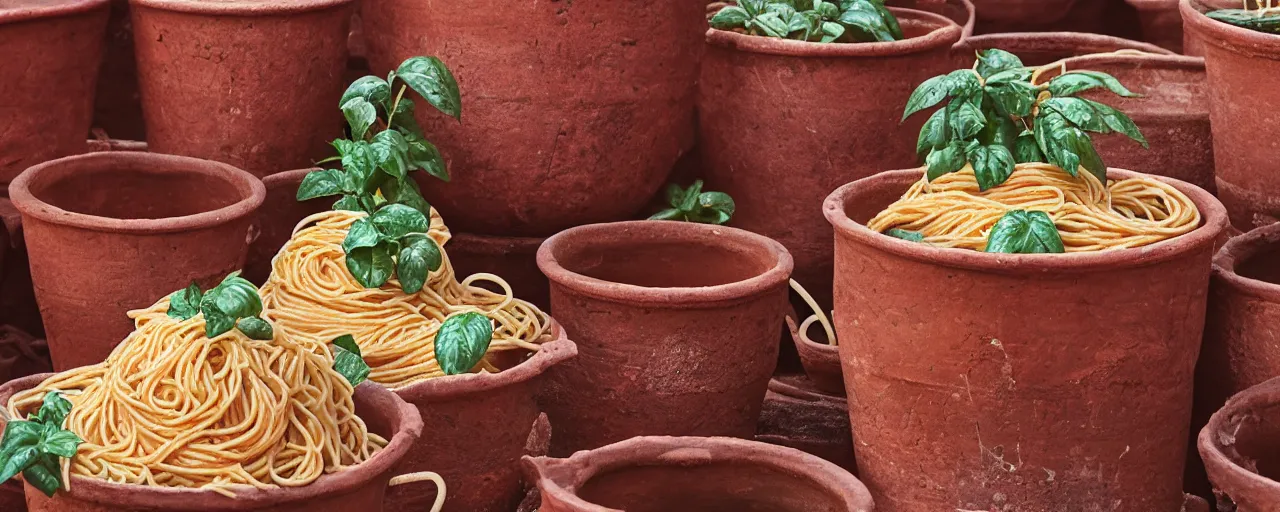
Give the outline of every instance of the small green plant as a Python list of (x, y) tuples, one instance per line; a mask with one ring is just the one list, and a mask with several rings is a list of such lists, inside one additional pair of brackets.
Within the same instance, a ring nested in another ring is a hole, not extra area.
[(724, 30), (740, 29), (751, 35), (827, 43), (836, 42), (883, 42), (900, 40), (904, 37), (897, 19), (885, 6), (882, 0), (739, 0), (737, 4), (724, 7), (711, 18), (710, 23), (713, 28)]
[(339, 337), (332, 341), (334, 360), (334, 369), (346, 378), (350, 384), (354, 387), (366, 380), (371, 371), (370, 366), (363, 360), (361, 350), (352, 335), (348, 334)]
[(380, 287), (394, 275), (399, 279), (401, 289), (406, 293), (417, 293), (425, 285), (429, 272), (438, 270), (442, 263), (442, 255), (438, 244), (426, 234), (429, 227), (429, 219), (418, 210), (401, 204), (389, 204), (380, 208), (371, 215), (355, 221), (351, 226), (342, 244), (346, 257), (347, 268), (361, 285), (370, 288)]
[(41, 407), (26, 420), (12, 420), (7, 423), (0, 445), (0, 482), (4, 482), (21, 473), (25, 481), (51, 498), (63, 485), (59, 459), (74, 457), (82, 440), (77, 434), (63, 428), (63, 424), (72, 407), (71, 403), (54, 390), (45, 395)]
[(493, 337), (493, 324), (489, 318), (479, 312), (468, 312), (450, 316), (444, 321), (437, 332), (434, 342), (435, 355), (442, 371), (447, 375), (455, 375), (468, 372), (478, 364), (487, 351)]
[(1013, 210), (1004, 214), (993, 227), (988, 237), (986, 252), (995, 253), (1065, 253), (1064, 244), (1054, 223), (1047, 213), (1040, 211)]
[(1280, 34), (1280, 5), (1276, 5), (1275, 0), (1258, 1), (1255, 9), (1250, 7), (1250, 2), (1246, 0), (1242, 9), (1220, 9), (1205, 13), (1209, 18), (1243, 28), (1265, 33)]
[(202, 293), (198, 284), (194, 283), (182, 290), (177, 291), (170, 295), (170, 303), (166, 315), (184, 321), (192, 318), (197, 314), (204, 313), (206, 337), (212, 339), (235, 328), (250, 338), (257, 340), (271, 340), (274, 336), (273, 330), (270, 324), (258, 316), (262, 313), (263, 306), (257, 287), (247, 280), (239, 276), (240, 272), (236, 271), (227, 276), (220, 284), (206, 292)]
[(674, 183), (669, 185), (666, 194), (670, 208), (665, 209), (649, 217), (650, 220), (673, 220), (722, 225), (729, 221), (734, 213), (736, 208), (734, 201), (729, 195), (721, 192), (702, 192), (703, 180), (697, 180), (687, 190)]

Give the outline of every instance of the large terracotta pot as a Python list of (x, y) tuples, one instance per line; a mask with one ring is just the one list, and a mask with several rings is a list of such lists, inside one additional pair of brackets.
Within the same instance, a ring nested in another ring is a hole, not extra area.
[(0, 75), (0, 117), (3, 123), (0, 133), (0, 189), (5, 186), (27, 167), (55, 158), (84, 152), (92, 118), (94, 93), (109, 8), (108, 0), (53, 0), (34, 2), (8, 2), (0, 6)]
[(515, 295), (534, 304), (545, 311), (549, 309), (549, 281), (537, 267), (536, 252), (546, 238), (493, 236), (454, 232), (447, 245), (450, 260), (457, 275), (464, 277), (478, 273), (490, 273), (500, 276), (510, 284)]
[(462, 123), (425, 107), (416, 110), (429, 139), (441, 148), (453, 175), (451, 184), (426, 183), (426, 197), (460, 232), (517, 236), (544, 236), (579, 224), (627, 219), (636, 214), (663, 183), (680, 155), (692, 146), (694, 133), (694, 97), (706, 2), (633, 0), (553, 2), (383, 0), (362, 3), (362, 22), (373, 72), (384, 74), (412, 55), (438, 55), (455, 73), (462, 91)]
[[(400, 397), (417, 407), (422, 416), (428, 435), (414, 445), (395, 470), (397, 474), (421, 471), (435, 471), (443, 477), (449, 489), (443, 510), (447, 512), (511, 512), (526, 495), (520, 474), (520, 458), (526, 454), (526, 445), (540, 413), (537, 398), (546, 371), (573, 358), (578, 353), (575, 344), (567, 338), (563, 329), (553, 323), (554, 340), (545, 344), (531, 358), (501, 372), (441, 377), (414, 384), (395, 391)], [(435, 490), (428, 486), (389, 490), (385, 506), (388, 511), (429, 511), (435, 498)]]
[(755, 440), (797, 449), (819, 457), (850, 471), (856, 471), (854, 448), (846, 400), (842, 393), (838, 395), (829, 394), (817, 389), (811, 380), (802, 375), (780, 375), (774, 377), (770, 382), (756, 431)]
[(1231, 398), (1210, 420), (1198, 436), (1198, 447), (1218, 500), (1218, 510), (1235, 510), (1241, 512), (1273, 512), (1280, 501), (1280, 484), (1276, 470), (1280, 461), (1280, 377), (1252, 387)]
[(334, 153), (328, 143), (342, 135), (343, 117), (338, 103), (345, 88), (348, 28), (354, 0), (328, 0), (207, 2), (195, 0), (130, 0), (140, 89), (148, 142), (151, 151), (192, 156), (228, 163), (259, 176), (310, 166), (316, 160)]
[(1120, 50), (1133, 50), (1160, 55), (1174, 55), (1171, 51), (1151, 44), (1108, 35), (1079, 32), (1011, 32), (979, 35), (964, 39), (956, 48), (956, 58), (967, 67), (973, 64), (975, 51), (997, 48), (1017, 55), (1026, 65), (1035, 66), (1048, 64), (1066, 58)]
[[(1203, 329), (1210, 264), (1215, 241), (1228, 226), (1224, 207), (1208, 192), (1178, 180), (1160, 177), (1190, 197), (1203, 215), (1203, 225), (1190, 233), (1139, 249), (1062, 255), (1006, 255), (928, 246), (877, 234), (863, 225), (922, 177), (923, 169), (887, 172), (843, 186), (828, 198), (823, 209), (837, 231), (835, 319), (860, 472), (883, 512), (965, 509), (1164, 511), (1178, 510), (1183, 501), (1182, 480), (1191, 407), (1193, 373)], [(1135, 177), (1137, 173), (1112, 169), (1112, 179)]]
[[(357, 387), (354, 397), (356, 412), (366, 423), (370, 430), (389, 440), (389, 444), (367, 461), (342, 471), (325, 475), (304, 487), (262, 489), (254, 488), (236, 489), (234, 498), (213, 491), (118, 484), (82, 476), (73, 476), (69, 484), (70, 490), (60, 490), (52, 499), (28, 485), (26, 489), (27, 504), (31, 512), (139, 512), (143, 511), (190, 512), (238, 511), (287, 512), (338, 512), (382, 510), (385, 491), (394, 473), (393, 466), (407, 456), (411, 447), (423, 432), (423, 424), (417, 410), (389, 391), (371, 382)], [(14, 393), (34, 387), (53, 374), (41, 374), (11, 382), (0, 388), (0, 403), (6, 403)]]
[(642, 435), (700, 435), (748, 438), (753, 435), (767, 385), (775, 366), (783, 320), (787, 308), (787, 282), (794, 263), (782, 244), (749, 232), (720, 226), (664, 221), (636, 221), (575, 227), (548, 238), (538, 252), (538, 265), (551, 281), (551, 311), (578, 344), (579, 357), (551, 370), (543, 405), (555, 430), (550, 454), (560, 456)]
[(739, 439), (684, 437), (639, 437), (590, 451), (577, 453), (567, 459), (525, 458), (525, 471), (529, 480), (535, 482), (542, 494), (541, 512), (618, 512), (723, 511), (819, 512), (870, 512), (875, 508), (865, 486), (847, 472), (830, 463), (797, 450)]
[(125, 312), (153, 304), (155, 300), (196, 281), (209, 287), (243, 265), (254, 211), (264, 201), (264, 188), (258, 178), (228, 165), (194, 158), (136, 152), (108, 152), (72, 156), (40, 164), (27, 170), (9, 186), (10, 197), (22, 216), (36, 298), (40, 306), (56, 371), (101, 362), (134, 328)]
[(1187, 31), (1195, 34), (1202, 42), (1208, 77), (1209, 105), (1213, 128), (1218, 194), (1230, 213), (1233, 225), (1244, 232), (1261, 225), (1276, 222), (1280, 215), (1280, 163), (1274, 156), (1280, 148), (1280, 125), (1275, 122), (1274, 112), (1280, 108), (1280, 101), (1267, 89), (1258, 85), (1280, 82), (1280, 35), (1257, 32), (1213, 20), (1201, 13), (1205, 6), (1182, 0), (1181, 11)]
[(1138, 10), (1143, 40), (1178, 53), (1183, 51), (1184, 41), (1182, 19), (1178, 9), (1178, 0), (1125, 0)]
[(699, 132), (707, 189), (728, 192), (738, 205), (731, 225), (773, 238), (785, 245), (796, 259), (795, 278), (826, 308), (830, 303), (832, 233), (817, 205), (839, 185), (865, 177), (896, 163), (916, 161), (915, 144), (924, 115), (900, 124), (902, 107), (918, 83), (953, 69), (950, 48), (961, 39), (962, 28), (946, 17), (926, 12), (893, 8), (908, 39), (891, 43), (825, 44), (767, 38), (711, 29), (706, 33), (707, 49), (699, 85)]
[(244, 267), (244, 277), (255, 283), (264, 283), (272, 271), (272, 260), (291, 237), (295, 226), (309, 215), (330, 210), (336, 199), (332, 197), (323, 197), (300, 202), (296, 199), (298, 187), (305, 176), (317, 168), (309, 168), (286, 171), (261, 178), (265, 188), (265, 199), (256, 216), (257, 236), (250, 244)]

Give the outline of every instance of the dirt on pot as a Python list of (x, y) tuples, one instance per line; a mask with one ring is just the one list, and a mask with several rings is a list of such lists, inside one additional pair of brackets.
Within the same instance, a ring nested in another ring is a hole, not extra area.
[(1224, 407), (1215, 413), (1198, 437), (1198, 446), (1218, 502), (1218, 510), (1237, 510), (1241, 512), (1260, 512), (1273, 510), (1280, 501), (1280, 474), (1276, 473), (1280, 464), (1280, 378), (1275, 378), (1241, 392), (1229, 400)]

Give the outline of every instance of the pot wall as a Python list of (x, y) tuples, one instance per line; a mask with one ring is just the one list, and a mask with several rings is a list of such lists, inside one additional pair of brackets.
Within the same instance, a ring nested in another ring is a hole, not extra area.
[(297, 224), (310, 215), (329, 210), (337, 199), (333, 197), (318, 198), (300, 202), (296, 200), (298, 188), (306, 174), (316, 169), (311, 168), (288, 171), (271, 175), (262, 179), (266, 192), (265, 200), (257, 213), (255, 223), (259, 234), (250, 244), (244, 267), (244, 277), (255, 283), (264, 283), (272, 271), (272, 260), (283, 246), (288, 242)]
[(850, 472), (856, 471), (853, 442), (845, 396), (827, 394), (815, 388), (812, 382), (800, 375), (778, 375), (770, 381), (757, 428), (755, 440), (797, 449), (831, 462)]
[(1280, 482), (1275, 481), (1277, 465), (1280, 461), (1280, 431), (1276, 428), (1280, 423), (1280, 379), (1272, 379), (1244, 391), (1230, 399), (1223, 408), (1216, 412), (1198, 437), (1198, 446), (1217, 498), (1219, 510), (1237, 510), (1241, 512), (1262, 512), (1274, 510), (1280, 499)]

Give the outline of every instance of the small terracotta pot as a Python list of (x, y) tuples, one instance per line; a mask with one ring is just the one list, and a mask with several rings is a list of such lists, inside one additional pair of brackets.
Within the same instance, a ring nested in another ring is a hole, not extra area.
[(92, 118), (95, 82), (101, 57), (110, 0), (54, 0), (37, 2), (9, 2), (0, 7), (0, 71), (0, 106), (0, 117), (4, 124), (0, 132), (0, 189), (5, 186), (27, 167), (55, 158), (84, 152)]
[(915, 141), (926, 116), (918, 116), (900, 124), (902, 108), (915, 86), (930, 77), (952, 71), (951, 46), (960, 40), (963, 29), (942, 15), (892, 7), (909, 39), (889, 43), (825, 44), (759, 37), (712, 29), (706, 33), (707, 49), (699, 85), (699, 140), (708, 190), (726, 191), (738, 205), (731, 225), (781, 241), (797, 260), (795, 277), (824, 308), (830, 304), (832, 233), (816, 205), (839, 185), (870, 175), (896, 163), (916, 161)]
[(1208, 76), (1209, 105), (1213, 128), (1218, 194), (1230, 213), (1233, 225), (1244, 232), (1254, 227), (1275, 222), (1280, 217), (1280, 165), (1269, 142), (1280, 137), (1280, 125), (1275, 122), (1274, 113), (1280, 106), (1280, 99), (1258, 85), (1280, 82), (1280, 35), (1261, 33), (1210, 19), (1201, 12), (1206, 6), (1183, 0), (1180, 7), (1187, 31), (1195, 34), (1202, 41)]
[(1184, 41), (1182, 19), (1178, 9), (1178, 0), (1125, 0), (1138, 10), (1143, 38), (1146, 41), (1177, 53), (1183, 52)]
[(197, 157), (228, 163), (259, 176), (311, 166), (314, 160), (334, 153), (328, 143), (342, 135), (343, 117), (338, 103), (345, 88), (348, 28), (354, 0), (244, 0), (232, 2), (209, 2), (194, 0), (131, 0), (137, 67), (148, 141), (151, 151)]
[(478, 273), (491, 273), (504, 278), (511, 286), (515, 295), (545, 310), (549, 310), (549, 281), (537, 267), (536, 252), (546, 238), (489, 236), (454, 232), (446, 247), (455, 271), (460, 278)]
[(552, 313), (579, 345), (579, 357), (551, 371), (543, 404), (555, 431), (550, 454), (560, 456), (642, 435), (703, 435), (748, 438), (753, 435), (767, 385), (776, 363), (783, 320), (787, 310), (787, 282), (794, 263), (782, 244), (752, 233), (728, 227), (665, 221), (636, 221), (575, 227), (548, 238), (537, 253), (538, 266), (550, 279)]
[(1280, 378), (1275, 378), (1250, 388), (1232, 397), (1210, 420), (1198, 436), (1198, 447), (1218, 500), (1219, 510), (1237, 510), (1241, 512), (1266, 512), (1275, 510), (1280, 500), (1280, 482), (1276, 481), (1276, 469), (1280, 459)]
[[(420, 471), (435, 471), (443, 477), (449, 489), (444, 506), (444, 512), (511, 512), (526, 495), (520, 476), (519, 460), (526, 452), (534, 425), (540, 413), (536, 399), (546, 371), (573, 358), (578, 353), (575, 344), (566, 337), (563, 329), (553, 323), (554, 340), (545, 344), (530, 359), (498, 373), (469, 374), (431, 379), (395, 391), (399, 396), (419, 409), (429, 434), (411, 448), (408, 454), (396, 468), (396, 474)], [(428, 486), (421, 488), (391, 489), (388, 494), (384, 509), (391, 511), (429, 510), (435, 498), (435, 490)]]
[[(381, 511), (383, 498), (388, 483), (394, 473), (391, 468), (406, 456), (423, 431), (423, 424), (417, 410), (386, 389), (370, 382), (357, 387), (354, 397), (356, 412), (366, 423), (370, 430), (389, 440), (389, 444), (367, 461), (342, 471), (324, 475), (304, 487), (261, 489), (248, 487), (235, 489), (235, 498), (206, 490), (117, 484), (94, 478), (72, 476), (69, 490), (60, 490), (52, 499), (28, 485), (25, 491), (30, 512), (90, 512), (179, 511), (202, 512), (225, 511), (316, 512)], [(6, 403), (13, 394), (33, 387), (54, 374), (41, 374), (13, 381), (0, 387), (0, 403)]]
[[(1048, 64), (1066, 58), (1120, 50), (1135, 50), (1160, 55), (1175, 55), (1171, 51), (1151, 44), (1107, 35), (1079, 32), (1011, 32), (978, 35), (964, 40), (956, 49), (956, 58), (967, 67), (973, 64), (975, 51), (997, 48), (1015, 54), (1028, 66), (1036, 66)], [(1047, 2), (1035, 2), (1045, 6)]]
[(244, 276), (252, 282), (260, 284), (265, 282), (272, 269), (272, 260), (283, 246), (288, 242), (297, 224), (310, 215), (330, 210), (336, 199), (332, 197), (318, 198), (300, 202), (296, 199), (298, 187), (305, 176), (317, 168), (310, 168), (287, 171), (267, 176), (262, 179), (266, 192), (265, 199), (257, 214), (258, 236), (249, 246), (244, 267)]
[(852, 472), (857, 471), (846, 398), (841, 395), (828, 394), (816, 388), (811, 380), (802, 375), (778, 375), (770, 381), (755, 435), (755, 440), (797, 449), (824, 459)]
[[(877, 234), (863, 225), (922, 177), (923, 169), (886, 172), (842, 187), (828, 198), (823, 210), (836, 229), (835, 320), (861, 477), (874, 492), (879, 509), (886, 512), (953, 509), (1086, 510), (1101, 508), (1131, 511), (1177, 510), (1183, 502), (1182, 482), (1191, 405), (1193, 375), (1203, 329), (1209, 269), (1215, 241), (1227, 226), (1226, 211), (1210, 193), (1184, 182), (1158, 177), (1189, 196), (1202, 213), (1203, 225), (1190, 233), (1139, 249), (1072, 254), (1004, 255), (928, 246)], [(1112, 179), (1135, 177), (1137, 173), (1112, 169)]]
[(682, 510), (727, 511), (767, 510), (773, 512), (870, 512), (875, 508), (866, 487), (849, 473), (830, 463), (797, 450), (757, 442), (725, 438), (675, 437), (639, 437), (562, 459), (525, 457), (524, 463), (526, 478), (536, 483), (542, 494), (541, 512), (662, 512)]
[(416, 111), (429, 139), (439, 146), (454, 176), (451, 184), (425, 183), (424, 195), (459, 232), (516, 236), (546, 236), (571, 226), (632, 218), (663, 184), (677, 159), (692, 146), (694, 134), (694, 100), (706, 2), (633, 0), (554, 2), (380, 0), (362, 3), (362, 22), (372, 69), (382, 75), (412, 55), (437, 55), (454, 71), (462, 90), (462, 123), (422, 106)]
[[(806, 374), (815, 388), (825, 393), (840, 396), (845, 394), (844, 382), (842, 377), (838, 347), (834, 345), (818, 343), (813, 340), (803, 338), (798, 330), (798, 325), (794, 317), (788, 316), (786, 322), (792, 340), (797, 350)], [(817, 324), (811, 327), (810, 332), (821, 332), (821, 327)]]
[(153, 304), (158, 299), (195, 281), (210, 287), (243, 264), (250, 237), (250, 224), (265, 195), (263, 184), (251, 175), (228, 165), (194, 158), (136, 152), (105, 152), (66, 157), (29, 168), (8, 187), (15, 207), (21, 212), (36, 298), (40, 306), (56, 371), (101, 362), (134, 328), (125, 312)]

